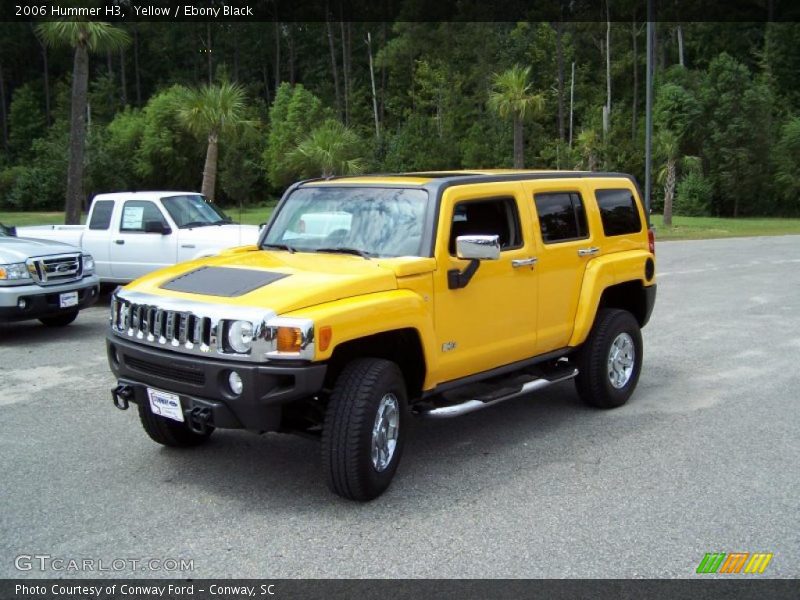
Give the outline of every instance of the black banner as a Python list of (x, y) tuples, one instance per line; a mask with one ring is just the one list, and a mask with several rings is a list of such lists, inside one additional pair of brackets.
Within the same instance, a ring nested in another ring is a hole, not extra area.
[(304, 600), (363, 599), (371, 598), (416, 600), (430, 598), (441, 600), (495, 600), (532, 598), (575, 600), (629, 599), (634, 600), (664, 599), (677, 600), (731, 599), (774, 600), (797, 598), (797, 580), (725, 578), (705, 579), (698, 575), (698, 579), (666, 580), (354, 580), (252, 580), (14, 580), (0, 580), (0, 597), (4, 600), (213, 600), (278, 599), (299, 598)]
[[(420, 22), (443, 21), (614, 21), (619, 22), (644, 21), (647, 13), (647, 0), (504, 0), (497, 2), (481, 0), (176, 0), (4, 0), (0, 5), (0, 21), (76, 19), (117, 22), (156, 21), (176, 22), (189, 21), (214, 21), (225, 22), (248, 21), (315, 22), (327, 20), (367, 22), (412, 21)], [(667, 22), (714, 21), (736, 22), (781, 21), (800, 21), (800, 3), (781, 0), (653, 0), (655, 20)]]

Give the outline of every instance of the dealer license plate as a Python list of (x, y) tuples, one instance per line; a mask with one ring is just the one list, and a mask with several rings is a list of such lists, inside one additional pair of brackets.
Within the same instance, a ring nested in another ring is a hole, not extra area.
[(180, 422), (184, 422), (184, 417), (179, 396), (168, 392), (147, 388), (147, 392), (151, 409), (154, 414)]
[(66, 308), (76, 306), (78, 303), (78, 291), (73, 291), (60, 294), (59, 298), (59, 302), (60, 308)]

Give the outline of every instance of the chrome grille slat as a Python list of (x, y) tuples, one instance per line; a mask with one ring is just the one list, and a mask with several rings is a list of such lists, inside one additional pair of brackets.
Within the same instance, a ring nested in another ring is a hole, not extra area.
[(154, 341), (154, 334), (155, 322), (156, 308), (151, 306), (147, 306), (147, 316), (146, 339), (150, 342)]

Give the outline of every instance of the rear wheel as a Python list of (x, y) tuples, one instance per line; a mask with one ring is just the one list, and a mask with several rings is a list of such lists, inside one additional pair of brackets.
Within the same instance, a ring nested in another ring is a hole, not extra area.
[(207, 433), (199, 434), (189, 429), (188, 425), (154, 414), (151, 410), (149, 404), (143, 402), (138, 405), (138, 410), (141, 423), (145, 431), (152, 440), (160, 444), (171, 447), (194, 447), (206, 442), (215, 429), (209, 426)]
[(366, 501), (376, 498), (388, 488), (399, 464), (405, 440), (407, 398), (404, 380), (397, 364), (383, 359), (366, 358), (354, 360), (343, 369), (337, 380), (327, 408), (322, 438), (322, 460), (328, 486), (335, 493), (351, 500)]
[(79, 310), (78, 312), (77, 310), (53, 316), (39, 318), (40, 322), (46, 326), (53, 327), (60, 327), (69, 325), (77, 318)]
[(598, 312), (594, 326), (588, 338), (577, 354), (577, 363), (579, 374), (575, 380), (578, 392), (582, 399), (591, 405), (603, 408), (613, 408), (625, 404), (633, 392), (638, 382), (643, 357), (641, 331), (638, 322), (632, 314), (625, 310), (613, 309), (603, 309)]

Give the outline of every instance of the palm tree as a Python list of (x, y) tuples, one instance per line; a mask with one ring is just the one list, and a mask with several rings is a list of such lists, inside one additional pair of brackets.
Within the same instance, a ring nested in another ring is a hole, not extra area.
[(253, 122), (246, 120), (246, 93), (240, 85), (226, 81), (218, 84), (208, 84), (195, 89), (184, 88), (179, 95), (176, 109), (179, 120), (190, 133), (207, 140), (207, 150), (202, 180), (201, 193), (213, 202), (215, 197), (218, 157), (218, 146), (220, 137), (240, 127), (253, 125)]
[(364, 160), (361, 155), (363, 144), (357, 134), (337, 120), (329, 119), (312, 131), (308, 137), (298, 143), (297, 147), (287, 156), (293, 168), (303, 177), (314, 177), (318, 176), (327, 177), (334, 175), (353, 175), (363, 173), (365, 168)]
[(678, 159), (679, 145), (677, 137), (668, 130), (665, 129), (660, 132), (656, 140), (656, 154), (662, 158), (665, 162), (659, 170), (657, 177), (658, 182), (664, 186), (664, 196), (663, 223), (665, 227), (672, 227), (672, 212), (677, 170), (676, 165)]
[(511, 117), (513, 121), (514, 143), (514, 168), (523, 168), (524, 164), (523, 145), (523, 122), (528, 115), (539, 115), (544, 109), (544, 94), (531, 94), (532, 85), (529, 81), (530, 67), (522, 67), (517, 65), (499, 74), (495, 74), (493, 80), (493, 89), (490, 93), (488, 101), (489, 108), (503, 118)]
[(677, 179), (677, 174), (679, 159), (683, 169), (695, 169), (699, 168), (700, 161), (699, 157), (689, 156), (680, 157), (680, 145), (678, 137), (668, 129), (661, 130), (656, 139), (655, 149), (656, 153), (664, 162), (657, 174), (657, 180), (664, 188), (663, 224), (667, 227), (672, 227), (673, 204)]
[(65, 224), (76, 224), (80, 222), (81, 210), (84, 195), (83, 186), (84, 154), (86, 131), (86, 119), (89, 70), (89, 52), (101, 53), (121, 49), (129, 40), (128, 33), (105, 22), (73, 21), (42, 22), (35, 30), (47, 46), (53, 47), (66, 46), (74, 48), (71, 100), (71, 115), (67, 185), (65, 201)]

